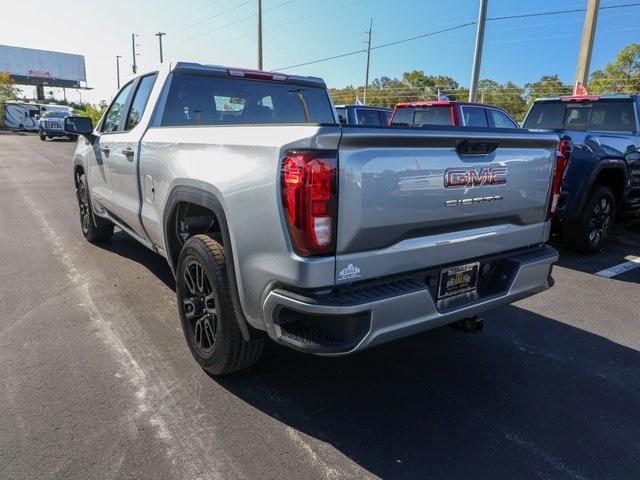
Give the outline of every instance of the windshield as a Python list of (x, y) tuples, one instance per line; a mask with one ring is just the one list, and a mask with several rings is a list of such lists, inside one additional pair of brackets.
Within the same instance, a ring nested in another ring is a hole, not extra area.
[(608, 101), (580, 102), (564, 102), (560, 101), (550, 102), (539, 102), (534, 104), (524, 123), (524, 128), (538, 130), (558, 130), (562, 129), (571, 130), (581, 130), (631, 132), (635, 130), (635, 120), (633, 110), (633, 105), (631, 101)]
[(42, 118), (64, 118), (70, 115), (68, 114), (70, 113), (63, 111), (47, 111), (42, 114)]

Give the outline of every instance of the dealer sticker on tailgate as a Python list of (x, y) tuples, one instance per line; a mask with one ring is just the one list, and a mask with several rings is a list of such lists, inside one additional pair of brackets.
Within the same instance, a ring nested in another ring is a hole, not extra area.
[(476, 288), (479, 266), (479, 262), (471, 263), (441, 270), (438, 298), (443, 298), (473, 290)]

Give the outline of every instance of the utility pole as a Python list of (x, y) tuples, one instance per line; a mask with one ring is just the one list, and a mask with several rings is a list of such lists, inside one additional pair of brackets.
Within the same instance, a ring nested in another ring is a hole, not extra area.
[(578, 60), (574, 88), (574, 95), (576, 92), (576, 88), (578, 83), (586, 86), (588, 82), (589, 72), (591, 60), (593, 44), (596, 28), (600, 0), (588, 0), (587, 8), (583, 30), (581, 43)]
[(262, 0), (258, 0), (257, 5), (258, 9), (257, 16), (257, 32), (258, 42), (257, 46), (258, 64), (258, 70), (263, 70), (263, 60), (262, 37)]
[(474, 57), (469, 94), (469, 102), (475, 102), (477, 97), (477, 90), (481, 66), (483, 45), (488, 0), (480, 0), (478, 19), (477, 24), (476, 39)]
[(162, 40), (162, 36), (166, 35), (167, 34), (163, 32), (159, 32), (155, 34), (158, 37), (159, 41), (160, 62), (162, 65), (163, 61), (163, 55)]
[(371, 46), (372, 24), (372, 18), (370, 18), (370, 27), (368, 31), (367, 49), (366, 71), (365, 78), (364, 97), (363, 101), (366, 106), (367, 103), (367, 95), (369, 79), (370, 56)]
[(117, 87), (119, 91), (120, 89), (120, 66), (119, 64), (121, 56), (120, 55), (116, 55), (116, 59), (117, 77)]
[(132, 69), (134, 76), (137, 72), (137, 68), (136, 57), (137, 56), (136, 51), (136, 46), (138, 46), (135, 39), (136, 35), (135, 33), (132, 33)]

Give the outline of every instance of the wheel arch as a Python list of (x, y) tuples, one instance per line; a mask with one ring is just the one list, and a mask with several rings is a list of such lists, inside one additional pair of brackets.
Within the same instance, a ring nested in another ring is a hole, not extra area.
[(244, 316), (240, 300), (238, 284), (236, 274), (233, 248), (225, 210), (217, 196), (208, 189), (201, 186), (191, 185), (178, 185), (173, 188), (167, 199), (163, 214), (163, 238), (165, 245), (166, 257), (172, 272), (176, 277), (177, 267), (177, 262), (180, 252), (178, 241), (172, 233), (172, 222), (178, 212), (178, 207), (183, 203), (200, 206), (212, 212), (219, 227), (220, 233), (225, 250), (225, 256), (234, 306), (239, 315), (237, 315), (239, 326), (245, 341), (250, 341), (250, 331), (248, 323)]
[(623, 160), (619, 160), (612, 159), (608, 165), (601, 165), (594, 171), (590, 177), (588, 187), (586, 194), (582, 196), (579, 211), (581, 215), (589, 200), (594, 190), (599, 186), (604, 186), (609, 188), (613, 192), (616, 205), (616, 210), (623, 200), (626, 181), (626, 166)]

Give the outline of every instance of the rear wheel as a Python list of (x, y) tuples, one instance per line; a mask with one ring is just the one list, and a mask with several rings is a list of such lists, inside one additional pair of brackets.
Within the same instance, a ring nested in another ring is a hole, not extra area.
[(259, 360), (264, 350), (265, 338), (261, 337), (245, 341), (239, 328), (238, 317), (241, 313), (236, 311), (231, 295), (230, 282), (227, 271), (224, 247), (220, 242), (208, 235), (199, 234), (187, 239), (181, 251), (177, 265), (177, 277), (176, 281), (177, 299), (182, 328), (192, 355), (204, 370), (213, 375), (222, 375), (232, 373), (249, 367)]
[(89, 191), (86, 179), (86, 175), (83, 173), (79, 175), (77, 189), (77, 193), (81, 226), (83, 234), (88, 241), (92, 243), (102, 243), (109, 240), (113, 234), (114, 228), (113, 224), (103, 219), (98, 218), (94, 215), (91, 207)]
[(596, 253), (602, 251), (605, 247), (609, 237), (608, 233), (615, 216), (615, 199), (611, 190), (607, 187), (603, 186), (599, 186), (593, 191), (579, 220), (575, 222), (568, 222), (564, 230), (568, 242), (570, 246), (583, 253)]

